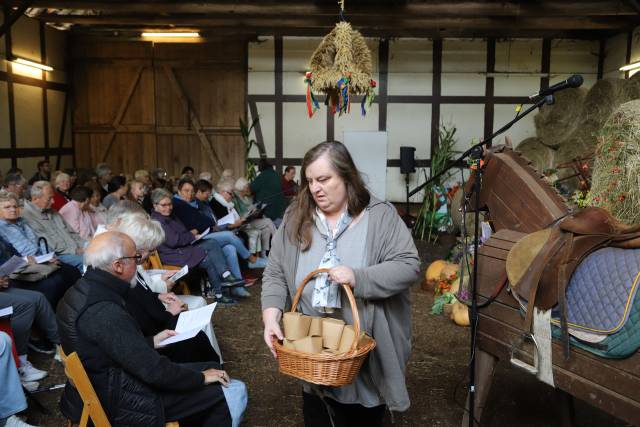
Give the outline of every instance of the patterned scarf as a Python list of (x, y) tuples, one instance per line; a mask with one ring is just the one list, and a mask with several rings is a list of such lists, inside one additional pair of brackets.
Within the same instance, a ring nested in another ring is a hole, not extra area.
[[(331, 268), (340, 265), (340, 260), (337, 254), (337, 240), (348, 228), (352, 221), (346, 209), (342, 214), (336, 224), (336, 228), (332, 230), (324, 214), (318, 209), (316, 209), (316, 223), (321, 235), (325, 240), (325, 251), (318, 268)], [(327, 273), (322, 273), (316, 277), (313, 293), (312, 302), (312, 306), (317, 310), (324, 313), (333, 313), (335, 308), (341, 308), (340, 292), (339, 291), (340, 285), (333, 281), (329, 280)]]

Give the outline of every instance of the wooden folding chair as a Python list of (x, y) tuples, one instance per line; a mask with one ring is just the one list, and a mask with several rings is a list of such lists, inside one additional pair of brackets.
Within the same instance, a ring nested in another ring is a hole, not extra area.
[[(172, 270), (180, 270), (181, 267), (167, 265), (163, 265), (161, 260), (157, 251), (154, 251), (150, 253), (148, 260), (148, 265), (149, 266), (145, 265), (145, 269)], [(177, 294), (190, 295), (189, 286), (185, 280), (180, 280), (174, 287), (173, 291)]]
[[(78, 392), (83, 402), (83, 408), (80, 421), (78, 427), (86, 427), (90, 418), (95, 427), (110, 427), (111, 425), (78, 355), (74, 352), (67, 356), (61, 349), (60, 354), (64, 364), (66, 376)], [(168, 422), (164, 427), (179, 427), (179, 422)], [(72, 427), (73, 423), (69, 420), (68, 427)]]

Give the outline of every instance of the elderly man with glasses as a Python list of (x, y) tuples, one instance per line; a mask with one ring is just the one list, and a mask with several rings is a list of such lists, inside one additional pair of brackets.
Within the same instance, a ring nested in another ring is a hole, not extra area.
[[(187, 425), (216, 426), (237, 426), (246, 405), (246, 386), (241, 382), (234, 380), (214, 362), (183, 364), (174, 363), (156, 351), (166, 338), (176, 334), (168, 329), (150, 337), (145, 337), (134, 319), (130, 316), (125, 307), (130, 289), (136, 284), (136, 264), (142, 257), (136, 250), (135, 242), (124, 233), (108, 231), (94, 238), (87, 248), (85, 258), (88, 268), (87, 273), (67, 292), (58, 309), (58, 320), (63, 349), (66, 353), (77, 352), (85, 368), (108, 417), (112, 424), (160, 426), (169, 421), (178, 421)], [(82, 404), (74, 387), (68, 383), (61, 401), (61, 408), (64, 414), (74, 422), (78, 422)]]

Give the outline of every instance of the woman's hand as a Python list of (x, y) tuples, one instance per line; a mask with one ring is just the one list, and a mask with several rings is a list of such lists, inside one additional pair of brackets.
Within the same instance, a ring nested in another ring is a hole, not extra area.
[(263, 311), (264, 335), (264, 340), (267, 345), (272, 352), (273, 356), (277, 358), (277, 356), (272, 343), (274, 337), (278, 339), (278, 340), (282, 340), (284, 337), (280, 327), (279, 323), (282, 313), (278, 308), (272, 308), (268, 308)]
[(347, 284), (354, 288), (355, 286), (355, 276), (354, 272), (351, 268), (347, 266), (342, 265), (330, 269), (329, 273), (329, 277), (331, 280), (340, 284)]
[(0, 290), (5, 289), (9, 287), (9, 278), (7, 277), (0, 277)]
[(240, 218), (228, 226), (229, 229), (234, 229), (240, 227), (244, 224), (245, 220), (241, 218)]
[(154, 348), (156, 349), (160, 347), (161, 347), (160, 342), (161, 342), (168, 338), (177, 334), (174, 330), (165, 330), (153, 336), (153, 340)]
[(161, 279), (166, 282), (174, 275), (176, 274), (178, 270), (172, 270), (166, 272), (161, 275)]
[(189, 231), (196, 237), (198, 237), (198, 233), (197, 229), (193, 229)]
[(226, 371), (210, 368), (202, 372), (205, 378), (205, 384), (211, 384), (216, 382), (220, 382), (224, 386), (228, 386), (230, 379)]

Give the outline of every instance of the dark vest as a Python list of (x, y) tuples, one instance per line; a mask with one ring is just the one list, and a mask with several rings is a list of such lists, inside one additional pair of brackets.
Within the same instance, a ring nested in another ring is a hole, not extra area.
[[(125, 309), (125, 302), (129, 289), (129, 284), (104, 271), (89, 269), (85, 275), (67, 292), (58, 306), (57, 317), (62, 346), (65, 353), (77, 352), (103, 406), (113, 426), (131, 426), (135, 425), (154, 426), (163, 426), (165, 422), (161, 397), (147, 386), (128, 374), (115, 364), (105, 352), (88, 337), (83, 337), (77, 327), (78, 322), (84, 321), (83, 315), (88, 308), (96, 304), (114, 304), (121, 307), (123, 314), (129, 316)], [(82, 409), (82, 405), (76, 390), (68, 384), (59, 404), (64, 415), (74, 421), (78, 420)]]

